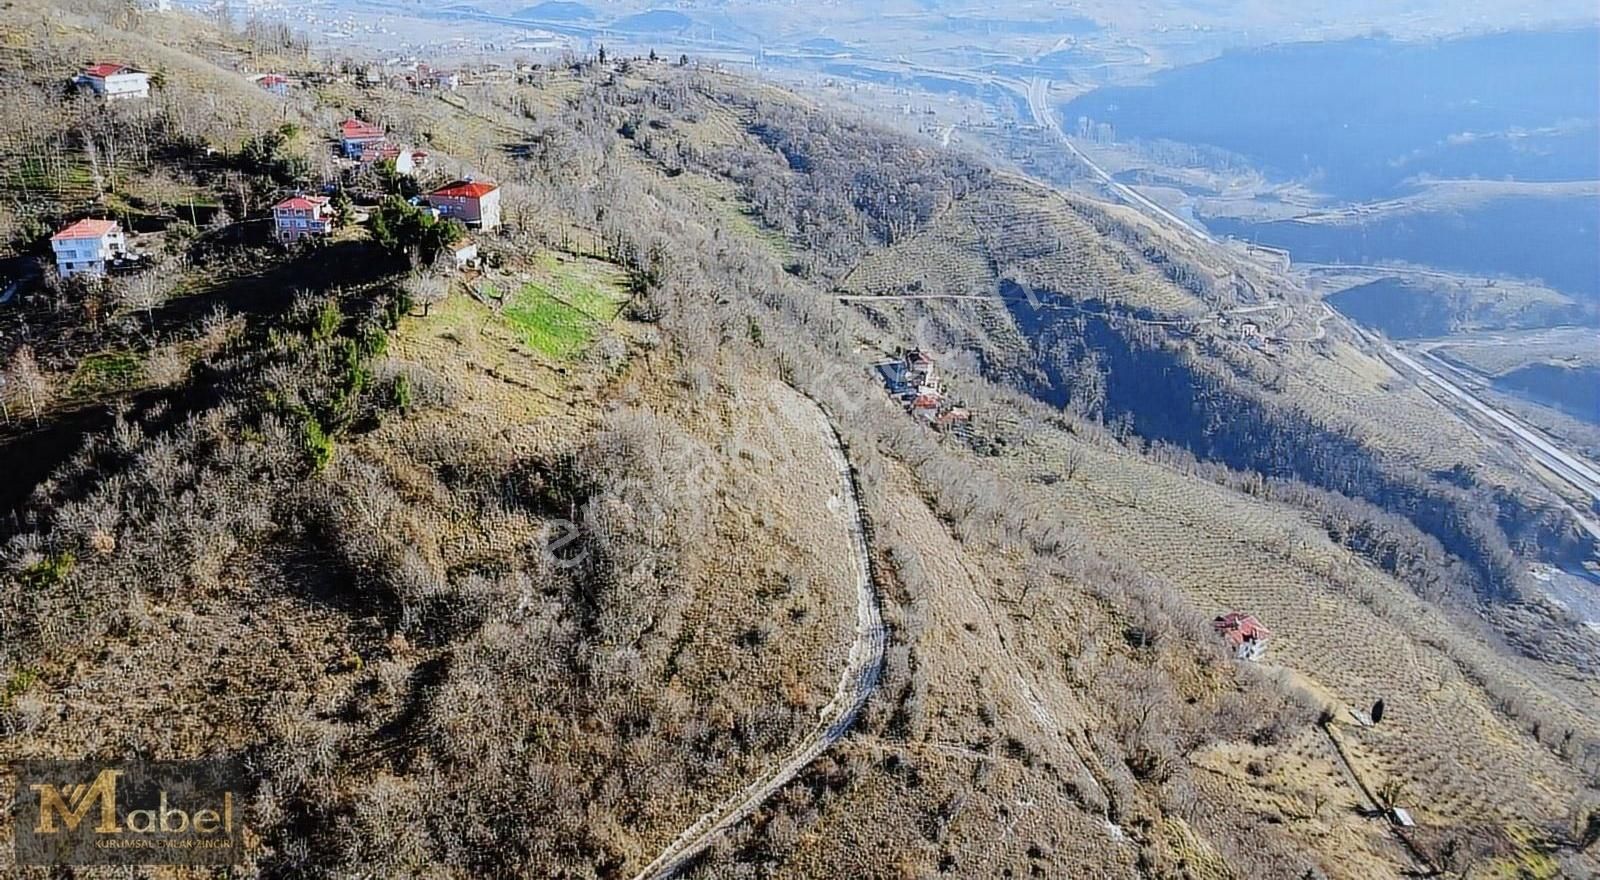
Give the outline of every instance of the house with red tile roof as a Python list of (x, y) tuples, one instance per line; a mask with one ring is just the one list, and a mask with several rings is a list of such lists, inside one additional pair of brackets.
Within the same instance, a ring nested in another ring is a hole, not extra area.
[(273, 211), (276, 237), (282, 242), (292, 243), (304, 237), (325, 235), (331, 231), (334, 219), (330, 199), (322, 196), (306, 196), (300, 195), (288, 198), (274, 206)]
[(350, 158), (359, 158), (364, 147), (370, 144), (382, 144), (386, 139), (386, 133), (382, 128), (355, 117), (351, 117), (342, 122), (340, 127), (341, 145), (344, 155)]
[(52, 236), (51, 243), (59, 272), (63, 279), (86, 273), (96, 276), (104, 276), (108, 262), (125, 253), (126, 243), (124, 232), (116, 221), (91, 218), (80, 220), (64, 228)]
[(114, 62), (102, 62), (84, 66), (76, 81), (87, 85), (98, 95), (108, 100), (147, 98), (149, 94), (149, 75), (126, 65)]
[(385, 141), (376, 143), (369, 143), (362, 147), (359, 162), (365, 166), (384, 160), (393, 161), (396, 174), (409, 175), (425, 167), (428, 157), (426, 152), (398, 145)]
[(397, 160), (401, 153), (401, 148), (397, 145), (384, 141), (367, 143), (362, 145), (359, 157), (360, 164), (367, 165), (386, 159)]
[(290, 82), (287, 77), (277, 74), (267, 74), (255, 80), (256, 85), (267, 92), (280, 96), (287, 96), (289, 92)]
[(1263, 657), (1272, 633), (1252, 615), (1236, 611), (1232, 611), (1213, 619), (1213, 629), (1226, 643), (1238, 659), (1255, 661)]
[(487, 230), (498, 227), (500, 223), (500, 191), (497, 185), (486, 181), (475, 181), (469, 178), (453, 182), (429, 194), (427, 201), (440, 211), (442, 217), (457, 219), (469, 226)]

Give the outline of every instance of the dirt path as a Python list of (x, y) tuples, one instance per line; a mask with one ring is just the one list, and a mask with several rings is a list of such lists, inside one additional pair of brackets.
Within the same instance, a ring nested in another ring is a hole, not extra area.
[(1319, 725), (1337, 756), (1346, 778), (1360, 794), (1365, 809), (1376, 815), (1376, 820), (1383, 822), (1411, 859), (1413, 870), (1428, 876), (1436, 874), (1438, 870), (1429, 857), (1403, 829), (1393, 824), (1376, 793), (1371, 790), (1350, 759), (1342, 740), (1333, 730), (1331, 722), (1326, 722)]
[(878, 686), (887, 638), (880, 611), (879, 597), (871, 576), (869, 540), (855, 477), (836, 427), (821, 406), (807, 398), (805, 404), (822, 424), (830, 455), (840, 482), (838, 498), (850, 522), (857, 613), (856, 636), (833, 700), (822, 710), (818, 726), (796, 745), (789, 756), (706, 813), (670, 843), (659, 856), (636, 875), (636, 880), (673, 877), (719, 838), (744, 819), (849, 731), (864, 705)]

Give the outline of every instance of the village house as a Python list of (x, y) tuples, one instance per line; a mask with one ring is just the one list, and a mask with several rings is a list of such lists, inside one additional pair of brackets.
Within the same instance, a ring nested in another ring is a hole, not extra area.
[(367, 144), (362, 148), (359, 160), (362, 165), (369, 165), (382, 160), (393, 161), (395, 173), (402, 175), (411, 175), (425, 167), (429, 155), (424, 151), (412, 149), (385, 142)]
[(925, 352), (917, 349), (911, 349), (903, 355), (903, 372), (906, 384), (915, 389), (917, 394), (938, 396), (941, 392), (940, 381), (937, 374), (932, 356)]
[(125, 235), (116, 221), (97, 219), (83, 219), (72, 224), (53, 235), (51, 242), (59, 273), (64, 279), (85, 273), (97, 276), (104, 276), (108, 263), (124, 253), (126, 246)]
[(460, 77), (457, 73), (435, 69), (425, 63), (419, 63), (410, 71), (396, 75), (391, 82), (392, 87), (408, 89), (414, 91), (438, 90), (443, 91), (456, 91), (460, 84)]
[(108, 100), (149, 98), (149, 75), (123, 64), (106, 62), (85, 66), (76, 81), (87, 85), (98, 95)]
[(290, 243), (310, 235), (326, 235), (332, 228), (334, 219), (330, 199), (320, 196), (294, 196), (275, 205), (273, 209), (276, 236), (281, 242)]
[(904, 350), (899, 357), (879, 363), (876, 367), (891, 395), (916, 419), (939, 430), (961, 434), (968, 433), (971, 417), (970, 411), (960, 406), (954, 406), (945, 393), (932, 354), (918, 349)]
[(385, 159), (398, 160), (401, 150), (399, 146), (384, 141), (362, 144), (358, 160), (363, 165), (370, 165)]
[(364, 148), (372, 144), (382, 144), (386, 139), (386, 134), (383, 129), (352, 116), (343, 122), (340, 129), (342, 151), (345, 156), (351, 158), (359, 158)]
[(488, 230), (498, 227), (500, 223), (500, 190), (495, 184), (484, 181), (474, 181), (469, 178), (456, 181), (429, 194), (428, 202), (439, 210), (442, 217), (457, 219), (469, 226)]
[(952, 407), (948, 411), (938, 414), (934, 422), (936, 426), (942, 429), (960, 432), (965, 432), (971, 420), (970, 411), (963, 407)]
[(1272, 633), (1253, 616), (1235, 611), (1213, 618), (1213, 629), (1228, 645), (1237, 659), (1256, 661), (1263, 657)]
[(452, 258), (454, 266), (458, 270), (467, 268), (478, 259), (479, 250), (476, 242), (469, 238), (461, 241), (448, 250)]
[(286, 77), (276, 74), (267, 74), (256, 80), (256, 85), (265, 91), (281, 97), (289, 95), (290, 82)]

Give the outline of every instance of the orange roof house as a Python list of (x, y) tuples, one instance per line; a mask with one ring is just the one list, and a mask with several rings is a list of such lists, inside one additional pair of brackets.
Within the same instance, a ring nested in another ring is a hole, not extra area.
[(76, 221), (52, 235), (51, 244), (61, 278), (70, 278), (81, 273), (99, 277), (105, 274), (108, 264), (125, 253), (126, 240), (119, 223), (111, 220), (89, 218)]
[(1213, 630), (1223, 638), (1238, 659), (1258, 660), (1265, 654), (1266, 646), (1272, 635), (1271, 631), (1252, 615), (1235, 611), (1213, 618)]
[(86, 238), (98, 238), (119, 228), (119, 224), (115, 221), (102, 219), (87, 218), (75, 222), (64, 228), (52, 236), (52, 241)]

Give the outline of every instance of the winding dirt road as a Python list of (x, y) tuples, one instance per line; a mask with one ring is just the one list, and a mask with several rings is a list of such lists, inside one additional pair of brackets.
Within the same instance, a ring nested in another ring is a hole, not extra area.
[(702, 816), (678, 836), (653, 861), (637, 874), (635, 880), (663, 880), (674, 876), (724, 834), (749, 815), (850, 730), (870, 695), (878, 688), (887, 638), (880, 610), (880, 600), (871, 576), (868, 533), (855, 477), (836, 427), (822, 406), (807, 398), (807, 403), (824, 424), (829, 453), (840, 482), (838, 498), (849, 521), (857, 610), (855, 639), (833, 699), (821, 712), (818, 726), (795, 746), (788, 756)]

